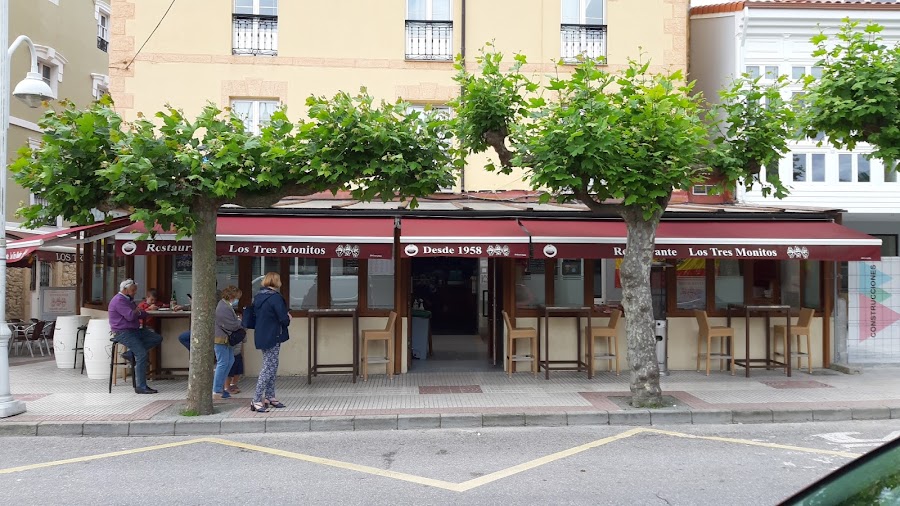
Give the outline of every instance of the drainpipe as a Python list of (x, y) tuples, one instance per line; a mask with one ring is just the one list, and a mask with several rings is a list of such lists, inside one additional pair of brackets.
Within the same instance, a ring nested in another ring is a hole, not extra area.
[[(461, 0), (461, 20), (460, 24), (461, 32), (461, 45), (460, 50), (461, 60), (461, 64), (464, 70), (465, 69), (466, 63), (466, 0)], [(466, 193), (465, 177), (466, 169), (465, 163), (461, 170), (460, 179), (460, 193)], [(460, 95), (462, 95), (464, 88), (460, 85)]]

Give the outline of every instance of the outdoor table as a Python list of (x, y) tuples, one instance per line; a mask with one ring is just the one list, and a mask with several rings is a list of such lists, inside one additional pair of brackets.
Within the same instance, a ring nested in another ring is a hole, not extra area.
[[(786, 320), (786, 335), (790, 337), (791, 321), (791, 305), (749, 305), (727, 304), (727, 326), (731, 328), (732, 310), (743, 311), (745, 319), (745, 342), (746, 350), (744, 359), (735, 359), (734, 363), (745, 368), (745, 376), (750, 378), (750, 369), (756, 367), (770, 369), (773, 365), (784, 366), (787, 376), (791, 377), (791, 338), (787, 339), (784, 362), (779, 362), (773, 359), (771, 355), (770, 330), (770, 314), (775, 313), (784, 313)], [(765, 358), (750, 358), (750, 313), (763, 313), (765, 317), (765, 338), (766, 354)], [(755, 363), (763, 363), (760, 365), (752, 365)], [(733, 349), (728, 351), (733, 354)]]
[[(311, 377), (320, 374), (347, 374), (346, 370), (321, 370), (324, 369), (351, 368), (352, 382), (356, 382), (359, 371), (359, 348), (358, 313), (355, 308), (332, 308), (328, 309), (308, 309), (308, 384), (311, 384)], [(318, 319), (324, 317), (352, 317), (352, 364), (318, 364)]]
[[(154, 379), (170, 379), (175, 377), (174, 372), (185, 372), (189, 371), (189, 367), (163, 367), (162, 362), (162, 348), (163, 344), (161, 341), (160, 345), (154, 348), (150, 355), (150, 367), (148, 375)], [(160, 335), (162, 335), (162, 319), (186, 318), (190, 318), (191, 311), (154, 310), (156, 311), (147, 311), (147, 314), (157, 319), (160, 323)]]
[[(579, 372), (587, 370), (589, 379), (592, 378), (592, 372), (582, 357), (582, 333), (581, 320), (582, 316), (586, 316), (589, 328), (591, 324), (591, 316), (592, 308), (585, 306), (570, 307), (560, 306), (538, 306), (543, 312), (544, 323), (545, 351), (542, 362), (541, 357), (541, 317), (539, 313), (537, 320), (537, 352), (538, 368), (543, 367), (545, 372), (545, 379), (549, 380), (549, 370), (574, 370)], [(576, 360), (549, 360), (549, 319), (553, 314), (570, 316), (574, 315), (576, 319), (577, 343)]]

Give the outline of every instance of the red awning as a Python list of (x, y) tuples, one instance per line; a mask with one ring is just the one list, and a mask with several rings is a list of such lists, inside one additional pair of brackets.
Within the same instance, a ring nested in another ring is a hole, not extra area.
[[(878, 239), (831, 222), (821, 221), (665, 221), (660, 223), (657, 233), (655, 258), (724, 258), (803, 259), (841, 261), (880, 260), (881, 243)], [(552, 220), (522, 220), (522, 224), (532, 237), (535, 257), (586, 258), (612, 258), (624, 256), (626, 229), (624, 222)]]
[(99, 236), (112, 233), (130, 223), (129, 217), (122, 217), (106, 222), (101, 222), (88, 225), (74, 227), (37, 235), (9, 242), (7, 246), (6, 257), (7, 264), (20, 263), (28, 263), (28, 257), (34, 254), (39, 260), (47, 262), (75, 262), (76, 256), (73, 251), (65, 251), (65, 247), (69, 247), (97, 240)]
[(518, 257), (527, 258), (529, 249), (529, 236), (518, 224), (516, 220), (507, 219), (404, 218), (401, 222), (401, 256), (406, 257)]
[[(217, 255), (328, 258), (354, 258), (375, 259), (392, 257), (394, 238), (394, 218), (315, 217), (276, 216), (219, 216), (217, 224)], [(116, 254), (129, 255), (170, 254), (189, 254), (193, 251), (190, 238), (176, 240), (173, 233), (157, 233), (154, 240), (139, 240), (140, 235), (147, 233), (144, 224), (133, 224), (116, 235)]]

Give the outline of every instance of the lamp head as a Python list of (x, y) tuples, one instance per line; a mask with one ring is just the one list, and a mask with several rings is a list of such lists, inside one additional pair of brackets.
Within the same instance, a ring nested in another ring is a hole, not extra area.
[(49, 85), (45, 82), (40, 74), (36, 72), (28, 72), (25, 79), (18, 83), (12, 93), (15, 97), (21, 100), (27, 105), (32, 108), (38, 107), (43, 100), (56, 99)]

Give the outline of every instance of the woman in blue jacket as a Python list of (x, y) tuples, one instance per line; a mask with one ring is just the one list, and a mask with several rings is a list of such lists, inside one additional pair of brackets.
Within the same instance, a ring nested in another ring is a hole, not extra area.
[(291, 317), (284, 299), (279, 292), (282, 285), (280, 275), (274, 272), (268, 272), (262, 282), (262, 287), (254, 299), (253, 304), (255, 315), (254, 335), (255, 347), (263, 352), (263, 362), (256, 387), (255, 395), (251, 405), (251, 411), (266, 412), (269, 407), (282, 408), (286, 406), (275, 398), (275, 382), (279, 359), (280, 345), (289, 338), (288, 327)]

